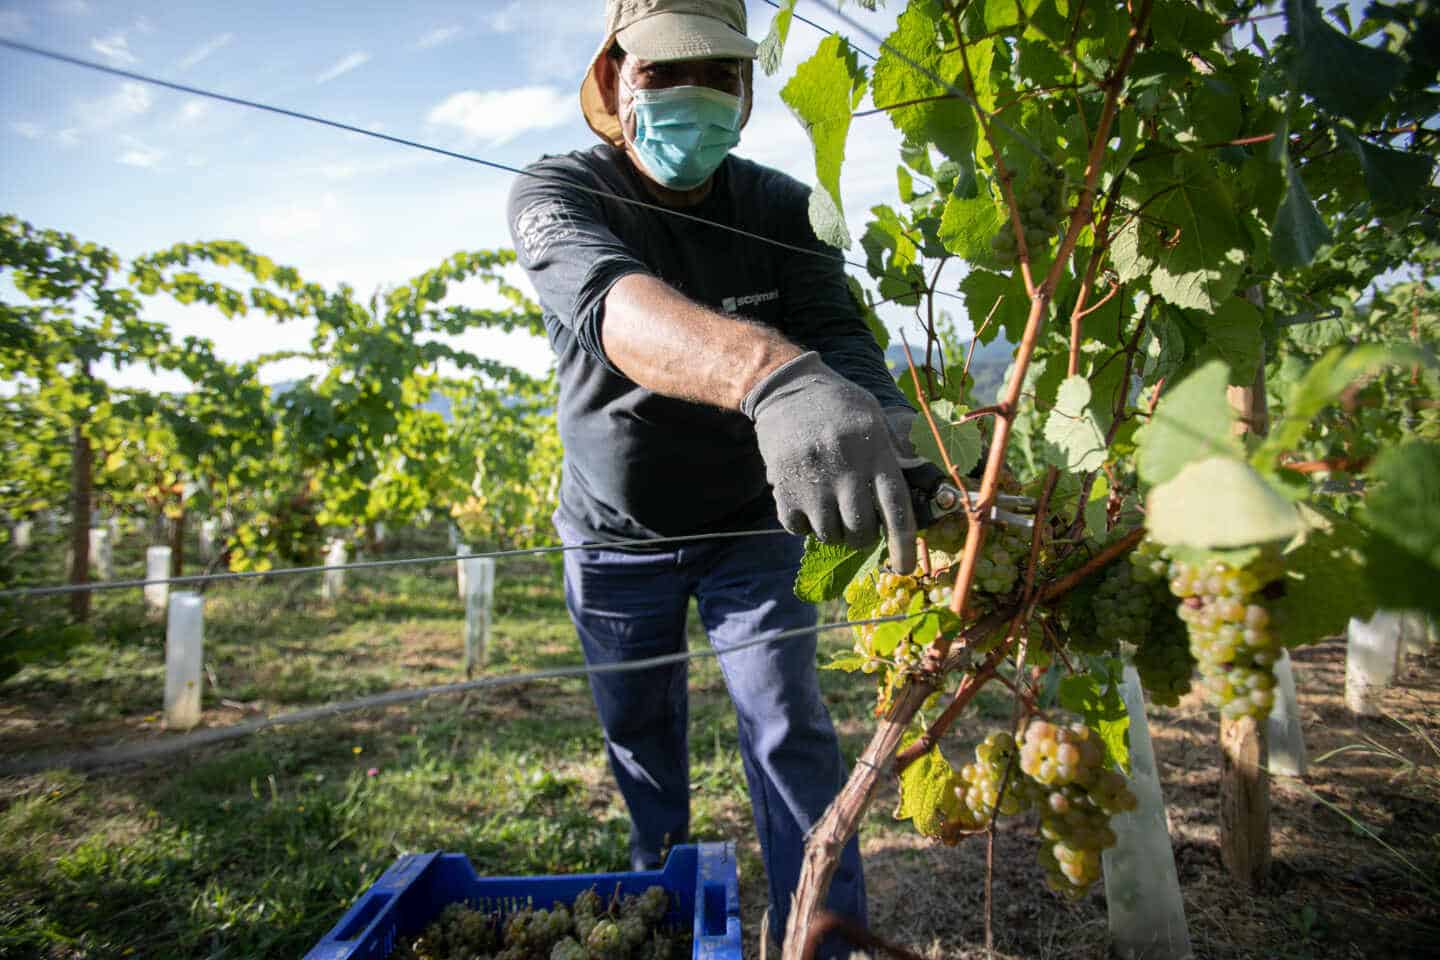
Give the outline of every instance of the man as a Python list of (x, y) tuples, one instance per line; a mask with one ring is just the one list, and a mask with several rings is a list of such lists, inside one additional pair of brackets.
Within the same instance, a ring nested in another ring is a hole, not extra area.
[[(914, 520), (899, 460), (913, 416), (849, 295), (840, 254), (817, 241), (808, 223), (808, 188), (782, 173), (729, 155), (750, 112), (755, 43), (747, 38), (744, 0), (608, 0), (605, 37), (581, 86), (582, 111), (603, 145), (534, 163), (512, 189), (509, 214), (517, 254), (540, 296), (560, 382), (559, 420), (565, 459), (556, 526), (565, 544), (658, 539), (775, 527), (859, 546), (887, 534), (892, 566), (914, 568)], [(588, 663), (604, 664), (682, 651), (690, 597), (717, 652), (764, 635), (814, 625), (816, 611), (791, 593), (803, 542), (777, 535), (704, 539), (646, 549), (579, 549), (565, 554), (566, 597)], [(769, 884), (773, 933), (782, 935), (807, 834), (846, 778), (836, 736), (817, 687), (815, 639), (809, 636), (750, 647), (718, 660), (736, 710), (743, 763)], [(632, 867), (649, 870), (689, 834), (686, 671), (683, 666), (591, 676), (611, 766), (630, 811)], [(831, 887), (830, 908), (864, 922), (865, 898), (858, 844), (850, 841)]]

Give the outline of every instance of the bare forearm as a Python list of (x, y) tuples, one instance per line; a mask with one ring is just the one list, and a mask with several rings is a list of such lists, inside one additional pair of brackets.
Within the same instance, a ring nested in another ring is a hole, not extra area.
[(637, 384), (660, 394), (737, 410), (752, 385), (779, 366), (805, 352), (772, 329), (702, 307), (654, 277), (634, 273), (616, 282), (606, 297), (601, 341), (612, 364)]

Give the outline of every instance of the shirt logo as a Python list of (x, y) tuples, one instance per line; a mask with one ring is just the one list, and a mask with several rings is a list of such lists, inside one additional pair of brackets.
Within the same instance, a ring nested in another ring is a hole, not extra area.
[(515, 234), (527, 262), (533, 265), (554, 245), (575, 236), (578, 232), (563, 202), (554, 198), (534, 201), (521, 212), (516, 221)]
[(780, 296), (778, 289), (736, 297), (727, 297), (722, 300), (722, 306), (725, 312), (734, 313), (741, 308), (778, 300)]

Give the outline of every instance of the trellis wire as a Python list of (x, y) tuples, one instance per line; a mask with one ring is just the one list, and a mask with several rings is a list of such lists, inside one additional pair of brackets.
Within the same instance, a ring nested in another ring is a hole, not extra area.
[[(347, 132), (477, 164), (492, 169), (545, 182), (560, 182), (570, 189), (712, 227), (775, 247), (842, 263), (869, 272), (868, 264), (848, 259), (838, 252), (833, 254), (776, 239), (651, 202), (622, 196), (567, 180), (561, 181), (506, 164), (357, 126), (312, 114), (142, 74), (5, 38), (0, 38), (0, 47), (184, 93), (318, 124)], [(939, 295), (959, 300), (964, 298), (947, 291), (934, 291)]]
[(211, 728), (181, 735), (163, 742), (51, 754), (15, 762), (0, 762), (0, 775), (15, 775), (60, 767), (78, 770), (146, 761), (198, 747), (239, 738), (275, 727), (319, 721), (362, 710), (398, 705), (434, 697), (524, 684), (544, 680), (638, 671), (711, 657), (717, 658), (762, 645), (838, 629), (907, 620), (905, 614), (887, 617), (829, 623), (793, 629), (719, 649), (712, 647), (623, 662), (548, 668), (521, 674), (491, 676), (432, 687), (398, 690), (247, 721), (221, 728)]
[(142, 588), (153, 585), (190, 585), (224, 581), (438, 563), (452, 561), (544, 555), (579, 550), (641, 548), (714, 539), (790, 535), (781, 527), (754, 530), (695, 534), (661, 538), (590, 542), (578, 544), (515, 549), (476, 554), (455, 554), (273, 569), (261, 571), (247, 571), (189, 575), (174, 577), (10, 588), (0, 591), (0, 598), (40, 597), (99, 591)]

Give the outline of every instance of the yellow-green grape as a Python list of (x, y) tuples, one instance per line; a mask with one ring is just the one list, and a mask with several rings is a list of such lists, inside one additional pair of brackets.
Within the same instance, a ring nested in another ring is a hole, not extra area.
[(1025, 728), (1020, 749), (1020, 764), (1025, 774), (1045, 786), (1063, 786), (1073, 783), (1087, 785), (1100, 770), (1105, 754), (1096, 735), (1085, 724), (1076, 723), (1064, 727), (1042, 720), (1032, 720)]
[(993, 812), (1007, 817), (1015, 815), (1033, 805), (1034, 787), (1022, 774), (1016, 762), (1017, 752), (1014, 737), (1007, 732), (997, 731), (989, 734), (975, 749), (975, 762), (964, 765), (959, 774), (962, 782), (954, 789), (963, 806), (956, 825), (963, 830), (977, 830), (989, 825)]
[(1198, 663), (1207, 697), (1228, 718), (1248, 717), (1265, 718), (1273, 705), (1276, 680), (1272, 669), (1280, 654), (1280, 645), (1270, 628), (1270, 615), (1258, 593), (1277, 573), (1272, 564), (1262, 562), (1240, 570), (1217, 559), (1201, 566), (1177, 560), (1170, 565), (1170, 590), (1182, 600), (1176, 611), (1188, 630), (1190, 651)]
[(1038, 858), (1051, 889), (1070, 898), (1081, 896), (1100, 876), (1100, 852), (1115, 843), (1115, 835), (1109, 823), (1112, 815), (1134, 809), (1136, 800), (1123, 776), (1103, 767), (1104, 752), (1093, 732), (1083, 725), (1058, 726), (1045, 721), (1032, 721), (1026, 728), (1020, 755), (1022, 770), (1045, 788), (1036, 803), (1041, 815), (1040, 832), (1043, 841)]
[[(1027, 248), (1032, 258), (1056, 236), (1063, 199), (1063, 172), (1057, 167), (1049, 167), (1042, 172), (1032, 175), (1024, 182), (1015, 184), (1014, 194)], [(1012, 220), (1007, 216), (991, 242), (991, 248), (996, 260), (1005, 265), (1012, 265), (1018, 260), (1018, 245)]]

